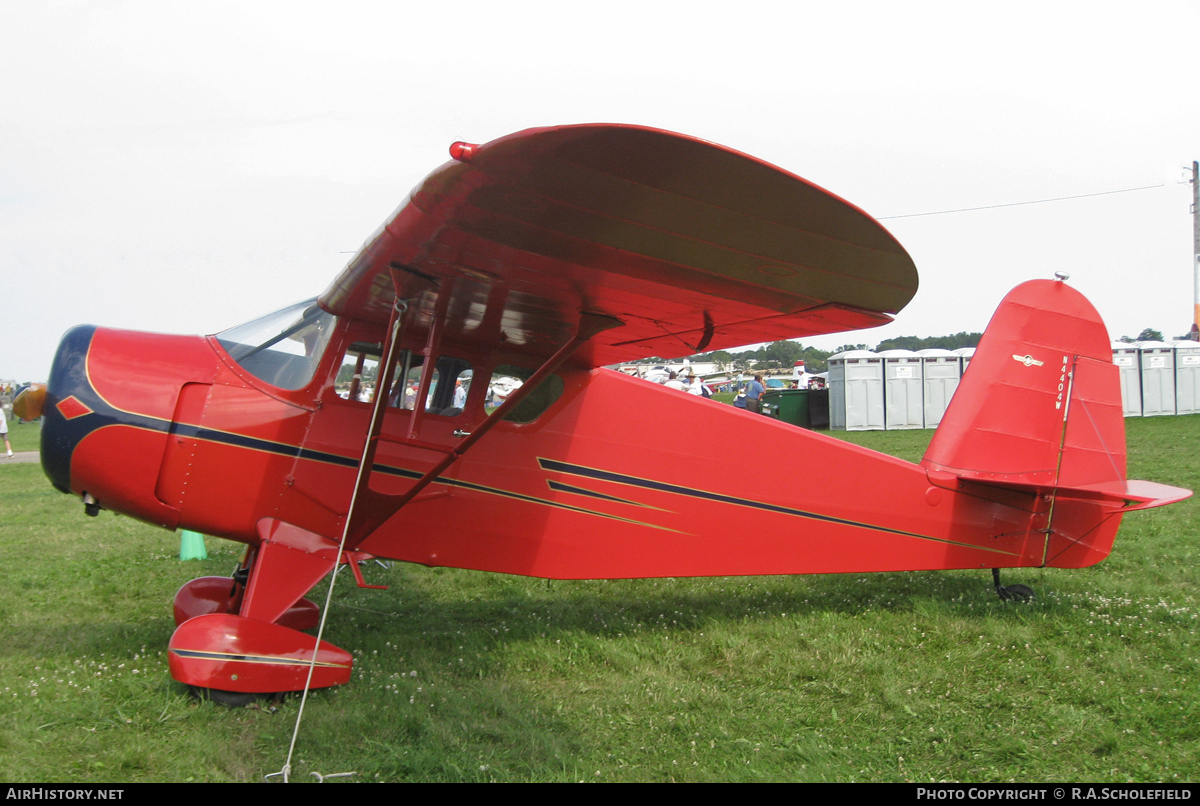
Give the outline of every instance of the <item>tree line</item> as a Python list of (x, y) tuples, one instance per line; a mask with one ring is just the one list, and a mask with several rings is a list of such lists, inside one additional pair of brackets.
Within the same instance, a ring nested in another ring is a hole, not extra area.
[[(897, 349), (916, 351), (936, 348), (954, 350), (966, 347), (978, 347), (982, 332), (960, 332), (949, 335), (930, 337), (902, 336), (882, 340), (872, 347), (865, 343), (845, 344), (830, 352), (789, 340), (777, 341), (749, 350), (734, 352), (720, 350), (688, 356), (692, 363), (716, 363), (720, 372), (750, 372), (780, 370), (790, 370), (797, 360), (804, 360), (807, 372), (816, 373), (827, 371), (829, 357), (840, 352), (871, 349), (875, 352)], [(1135, 339), (1127, 336), (1119, 337), (1121, 342), (1146, 341), (1163, 341), (1162, 332), (1146, 327)], [(666, 359), (653, 357), (638, 361), (639, 364), (660, 364), (683, 359)], [(1182, 340), (1190, 337), (1186, 334), (1176, 338)]]
[[(783, 340), (763, 345), (754, 350), (734, 352), (719, 350), (686, 357), (693, 363), (708, 362), (717, 364), (720, 371), (735, 371), (740, 372), (782, 370), (790, 370), (797, 360), (803, 360), (808, 372), (815, 373), (827, 371), (829, 357), (837, 353), (855, 349), (873, 349), (877, 352), (893, 349), (906, 349), (914, 351), (931, 348), (954, 349), (977, 346), (982, 333), (961, 332), (946, 336), (924, 338), (912, 336), (897, 337), (883, 340), (873, 348), (869, 348), (867, 344), (845, 344), (832, 351), (826, 351), (811, 346), (805, 347), (799, 341)], [(637, 362), (656, 364), (666, 362), (662, 358), (654, 357)]]

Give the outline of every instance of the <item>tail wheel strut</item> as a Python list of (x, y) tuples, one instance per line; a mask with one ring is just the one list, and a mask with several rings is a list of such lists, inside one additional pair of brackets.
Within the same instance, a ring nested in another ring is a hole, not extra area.
[(1021, 602), (1032, 601), (1036, 598), (1034, 590), (1028, 586), (1021, 584), (1015, 584), (1008, 586), (1001, 585), (1000, 580), (1000, 571), (997, 567), (992, 569), (994, 586), (997, 594), (1002, 601), (1014, 601)]

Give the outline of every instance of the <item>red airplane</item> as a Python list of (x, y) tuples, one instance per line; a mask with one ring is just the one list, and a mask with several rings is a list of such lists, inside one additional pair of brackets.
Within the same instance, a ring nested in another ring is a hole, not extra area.
[(912, 464), (825, 436), (601, 368), (625, 361), (876, 326), (889, 321), (916, 293), (917, 273), (906, 251), (862, 210), (792, 174), (739, 152), (670, 132), (618, 124), (529, 129), (482, 145), (454, 143), (449, 160), (419, 185), (320, 296), (211, 337), (148, 334), (81, 325), (64, 335), (46, 387), (19, 400), (22, 417), (44, 413), (41, 462), (55, 488), (81, 497), (89, 515), (108, 508), (169, 529), (185, 528), (247, 544), (245, 559), (232, 578), (197, 578), (178, 591), (168, 664), (175, 679), (200, 689), (248, 693), (303, 689), (348, 682), (352, 654), (301, 632), (318, 624), (319, 608), (304, 595), (340, 563), (364, 586), (360, 564), (369, 557), (559, 579), (990, 569), (1001, 597), (1032, 594), (1025, 586), (1000, 586), (998, 568), (1090, 566), (1108, 556), (1123, 513), (1182, 500), (1191, 491), (1127, 479), (1120, 388), (1105, 327), (1091, 304), (1061, 280), (1021, 284), (1002, 301), (921, 464)]

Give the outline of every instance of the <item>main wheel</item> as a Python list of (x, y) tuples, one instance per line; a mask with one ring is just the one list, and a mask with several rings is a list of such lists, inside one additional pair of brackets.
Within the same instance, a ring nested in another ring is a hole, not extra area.
[(231, 708), (242, 708), (251, 705), (261, 696), (269, 696), (254, 693), (238, 692), (194, 686), (189, 685), (188, 690), (190, 695), (201, 701), (208, 701)]

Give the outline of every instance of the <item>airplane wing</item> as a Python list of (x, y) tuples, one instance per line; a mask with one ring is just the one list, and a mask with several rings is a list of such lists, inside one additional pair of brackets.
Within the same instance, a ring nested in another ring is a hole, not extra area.
[(848, 202), (794, 175), (739, 152), (679, 134), (637, 126), (592, 124), (526, 130), (482, 145), (454, 143), (450, 161), (434, 171), (410, 195), (319, 298), (330, 313), (386, 323), (399, 277), (401, 297), (409, 300), (406, 328), (426, 329), (441, 321), (445, 340), (547, 356), (574, 335), (585, 312), (619, 319), (624, 325), (596, 335), (571, 361), (596, 366), (654, 356), (682, 355), (755, 343), (877, 326), (889, 322), (917, 291), (917, 272), (908, 254), (878, 222)]

